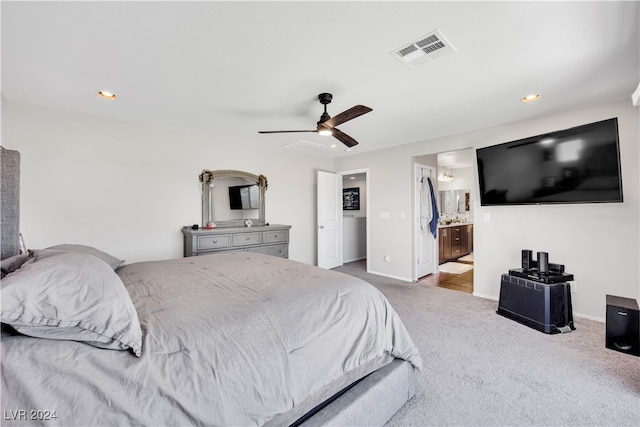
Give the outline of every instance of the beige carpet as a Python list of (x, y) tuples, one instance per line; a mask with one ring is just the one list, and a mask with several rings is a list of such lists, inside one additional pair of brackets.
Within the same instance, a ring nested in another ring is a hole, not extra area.
[(365, 273), (365, 262), (354, 262), (335, 269), (363, 279), (373, 284), (387, 297), (399, 315), (420, 351), (424, 363), (423, 372), (417, 374), (416, 395), (387, 423), (385, 427), (429, 426), (462, 427), (565, 426), (640, 426), (640, 358), (605, 348), (605, 324), (574, 316), (576, 330), (565, 334), (548, 335), (496, 314), (497, 302), (463, 293), (414, 282), (406, 282)]
[(454, 262), (448, 262), (439, 266), (439, 271), (442, 272), (454, 274), (461, 274), (473, 269), (473, 265)]

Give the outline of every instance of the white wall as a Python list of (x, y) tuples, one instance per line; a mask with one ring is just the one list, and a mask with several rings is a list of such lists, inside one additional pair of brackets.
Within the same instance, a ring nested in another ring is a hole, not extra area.
[(343, 262), (346, 263), (367, 258), (366, 257), (366, 217), (361, 216), (355, 217), (345, 216), (343, 219)]
[(333, 161), (287, 151), (275, 146), (249, 150), (241, 141), (233, 141), (223, 137), (141, 125), (10, 102), (2, 101), (2, 146), (20, 151), (22, 160), (21, 193), (21, 229), (28, 248), (41, 248), (60, 243), (77, 243), (95, 246), (129, 262), (182, 257), (182, 226), (201, 222), (199, 173), (204, 169), (236, 169), (267, 176), (266, 220), (273, 224), (291, 224), (290, 258), (315, 265), (316, 255), (315, 221), (316, 215), (316, 169), (333, 170)]
[[(551, 262), (565, 264), (567, 271), (575, 275), (579, 291), (573, 295), (574, 314), (600, 319), (604, 318), (606, 293), (639, 299), (640, 295), (640, 181), (640, 128), (640, 112), (626, 101), (459, 134), (442, 137), (374, 152), (353, 155), (336, 160), (336, 171), (369, 167), (371, 255), (368, 260), (371, 272), (410, 280), (412, 252), (412, 215), (403, 216), (402, 212), (411, 212), (413, 188), (411, 159), (419, 156), (473, 147), (478, 148), (618, 116), (623, 176), (624, 204), (588, 204), (541, 206), (483, 207), (479, 205), (477, 182), (471, 189), (474, 202), (474, 291), (476, 295), (498, 299), (500, 275), (509, 269), (520, 265), (520, 252), (523, 248), (549, 252)], [(388, 220), (381, 218), (380, 212), (390, 212)], [(391, 263), (384, 262), (384, 255), (390, 255)]]

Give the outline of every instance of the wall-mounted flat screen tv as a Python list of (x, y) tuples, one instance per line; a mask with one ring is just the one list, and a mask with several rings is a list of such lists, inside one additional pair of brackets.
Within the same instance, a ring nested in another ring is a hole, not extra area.
[(229, 193), (230, 207), (231, 210), (259, 209), (259, 189), (257, 185), (243, 185), (241, 186), (230, 186), (228, 189)]
[(623, 196), (617, 118), (602, 121), (492, 146), (476, 149), (481, 205), (485, 206), (531, 204), (555, 204), (572, 203), (623, 202)]

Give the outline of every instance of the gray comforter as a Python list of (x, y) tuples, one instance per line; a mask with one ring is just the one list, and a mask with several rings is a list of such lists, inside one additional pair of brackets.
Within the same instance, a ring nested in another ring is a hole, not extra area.
[[(254, 425), (291, 422), (287, 415), (302, 407), (309, 407), (333, 385), (365, 375), (397, 357), (407, 360), (419, 369), (421, 364), (420, 356), (399, 317), (382, 294), (364, 281), (342, 274), (275, 257), (246, 253), (230, 253), (128, 265), (116, 270), (131, 297), (139, 318), (143, 336), (141, 357), (136, 357), (129, 352), (99, 348), (78, 342), (2, 334), (2, 395), (3, 425)], [(54, 412), (56, 417), (46, 420), (37, 419)]]

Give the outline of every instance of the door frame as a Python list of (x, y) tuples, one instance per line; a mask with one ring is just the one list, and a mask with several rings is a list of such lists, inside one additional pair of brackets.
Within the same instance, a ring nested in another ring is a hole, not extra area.
[[(365, 205), (366, 227), (366, 262), (366, 272), (370, 272), (369, 264), (370, 255), (370, 212), (369, 205), (370, 196), (370, 183), (369, 168), (363, 168), (359, 169), (349, 170), (337, 172), (338, 175), (344, 176), (354, 174), (360, 174), (364, 173), (365, 177)], [(342, 237), (344, 240), (344, 235)]]

